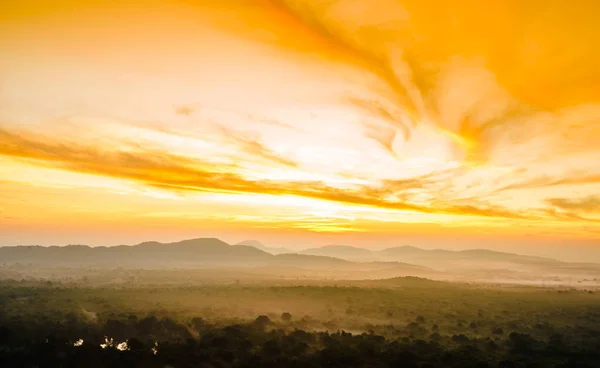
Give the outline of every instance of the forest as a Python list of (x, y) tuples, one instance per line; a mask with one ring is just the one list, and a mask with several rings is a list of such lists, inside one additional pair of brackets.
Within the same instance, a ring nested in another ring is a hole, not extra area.
[(531, 286), (504, 286), (435, 281), (412, 276), (390, 279), (358, 281), (269, 281), (214, 283), (184, 283), (165, 285), (132, 282), (99, 286), (87, 281), (15, 280), (6, 279), (0, 282), (0, 367), (359, 367), (599, 367), (600, 361), (600, 293), (590, 289)]

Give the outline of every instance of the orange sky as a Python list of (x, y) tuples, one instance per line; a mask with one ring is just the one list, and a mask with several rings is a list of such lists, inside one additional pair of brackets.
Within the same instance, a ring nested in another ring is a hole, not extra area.
[(600, 4), (596, 1), (462, 1), (448, 2), (413, 0), (281, 0), (109, 1), (24, 0), (0, 2), (0, 245), (27, 243), (78, 243), (98, 244), (177, 239), (189, 236), (219, 236), (231, 242), (253, 237), (274, 245), (307, 246), (337, 242), (374, 246), (400, 244), (447, 247), (488, 246), (513, 250), (524, 244), (559, 244), (584, 254), (600, 248), (600, 100)]

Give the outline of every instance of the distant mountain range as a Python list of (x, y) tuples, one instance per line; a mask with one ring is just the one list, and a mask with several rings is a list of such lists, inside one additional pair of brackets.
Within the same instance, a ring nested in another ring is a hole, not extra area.
[(236, 244), (237, 245), (244, 245), (253, 247), (264, 251), (275, 255), (279, 254), (292, 253), (298, 253), (288, 248), (280, 247), (269, 247), (264, 245), (260, 242), (256, 240), (247, 240)]
[(333, 245), (303, 250), (295, 253), (289, 249), (267, 247), (256, 241), (245, 241), (239, 244), (231, 245), (214, 238), (199, 238), (170, 243), (150, 241), (131, 246), (93, 247), (82, 245), (58, 246), (22, 246), (0, 247), (0, 264), (13, 275), (22, 267), (33, 270), (65, 268), (72, 269), (83, 268), (100, 269), (192, 270), (205, 270), (213, 275), (260, 275), (266, 277), (349, 279), (370, 279), (406, 276), (415, 276), (439, 279), (482, 280), (490, 281), (539, 279), (550, 280), (559, 277), (575, 280), (579, 278), (600, 277), (600, 265), (562, 262), (548, 258), (528, 256), (481, 249), (454, 251), (438, 249), (427, 250), (409, 246), (394, 247), (381, 250), (372, 250), (349, 246)]
[(56, 246), (45, 247), (39, 246), (22, 246), (0, 247), (0, 264), (28, 264), (57, 267), (106, 267), (115, 268), (119, 267), (138, 268), (244, 268), (255, 267), (315, 269), (334, 269), (338, 271), (362, 271), (377, 270), (395, 271), (401, 274), (419, 274), (435, 272), (424, 267), (398, 262), (371, 262), (359, 263), (328, 256), (288, 253), (274, 255), (252, 246), (240, 244), (230, 245), (218, 239), (212, 238), (199, 238), (170, 243), (163, 243), (151, 241), (132, 246), (92, 247), (82, 245)]
[(511, 265), (548, 265), (561, 263), (555, 259), (501, 252), (483, 249), (476, 249), (457, 251), (439, 249), (427, 250), (411, 246), (394, 247), (376, 251), (357, 247), (338, 245), (331, 245), (318, 248), (306, 249), (299, 253), (304, 254), (334, 257), (352, 261), (381, 261), (392, 262), (399, 261), (436, 268), (449, 269), (456, 267), (475, 266), (479, 264), (493, 265), (500, 267)]
[[(358, 247), (343, 245), (328, 245), (321, 247), (306, 249), (295, 253), (316, 256), (332, 257), (354, 262), (401, 262), (430, 267), (436, 267), (446, 269), (455, 267), (475, 266), (479, 263), (492, 264), (497, 266), (516, 265), (555, 265), (563, 262), (549, 258), (508, 253), (483, 249), (474, 249), (458, 251), (445, 250), (441, 249), (427, 250), (412, 246), (403, 246), (387, 248), (382, 250), (371, 250)], [(251, 246), (272, 254), (292, 253), (295, 252), (285, 248), (268, 247), (255, 240), (249, 240), (237, 244)]]

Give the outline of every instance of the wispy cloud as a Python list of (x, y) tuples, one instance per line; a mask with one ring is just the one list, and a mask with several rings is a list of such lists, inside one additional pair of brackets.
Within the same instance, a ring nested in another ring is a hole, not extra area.
[[(394, 93), (393, 98), (408, 116), (416, 117), (422, 104), (420, 100), (420, 93), (414, 82), (413, 72), (404, 60), (400, 59), (387, 48), (387, 43), (390, 32), (395, 30), (388, 27), (396, 22), (395, 26), (400, 28), (407, 19), (406, 13), (399, 4), (391, 1), (381, 1), (376, 5), (369, 6), (368, 9), (387, 8), (389, 18), (382, 22), (376, 19), (382, 15), (375, 17), (362, 17), (364, 23), (356, 22), (360, 13), (343, 11), (349, 2), (340, 1), (328, 2), (314, 2), (310, 3), (291, 0), (270, 0), (274, 6), (296, 22), (296, 26), (306, 28), (316, 38), (321, 40), (347, 63), (355, 64), (366, 69), (383, 80)], [(343, 14), (351, 15), (350, 19), (345, 19), (335, 16), (336, 10)]]
[(393, 145), (397, 135), (395, 129), (387, 127), (382, 127), (375, 124), (365, 123), (364, 126), (366, 131), (365, 133), (367, 137), (372, 139), (378, 143), (383, 149), (395, 157), (396, 154), (394, 150)]
[[(393, 112), (383, 105), (382, 102), (374, 100), (369, 100), (358, 98), (349, 98), (348, 100), (352, 106), (356, 107), (368, 113), (372, 118), (381, 120), (389, 124), (394, 128), (394, 134), (396, 129), (400, 130), (404, 139), (409, 139), (410, 135), (410, 128), (414, 123), (407, 118), (400, 110)], [(372, 132), (378, 129), (390, 131), (390, 128), (385, 128), (377, 127), (371, 124), (367, 124), (367, 128)]]
[(190, 105), (177, 105), (179, 106), (175, 106), (174, 110), (177, 115), (187, 116), (191, 116), (197, 109), (197, 107)]
[(272, 163), (294, 168), (299, 166), (298, 164), (292, 160), (281, 155), (277, 154), (267, 147), (257, 139), (252, 138), (236, 132), (220, 124), (219, 128), (224, 138), (225, 142), (230, 142), (245, 155), (249, 155), (251, 157), (257, 157)]
[[(32, 172), (62, 171), (51, 184), (53, 188), (74, 188), (73, 172), (115, 178), (157, 193), (210, 192), (310, 198), (351, 207), (367, 206), (388, 211), (438, 215), (441, 222), (448, 217), (497, 224), (592, 224), (600, 183), (598, 160), (600, 133), (600, 52), (593, 45), (598, 44), (599, 2), (535, 2), (523, 7), (519, 1), (492, 2), (416, 0), (301, 0), (248, 0), (176, 2), (159, 0), (150, 4), (73, 7), (71, 12), (28, 12), (23, 4), (0, 6), (0, 11), (15, 12), (16, 21), (5, 28), (23, 36), (0, 38), (4, 59), (0, 75), (3, 85), (0, 113), (0, 153), (10, 165), (0, 166), (0, 179), (28, 182)], [(103, 189), (121, 181), (104, 178)], [(342, 230), (354, 226), (350, 221), (338, 224)], [(23, 74), (23, 60), (31, 61)]]
[(551, 198), (547, 199), (548, 204), (555, 207), (560, 209), (579, 212), (588, 213), (600, 212), (600, 196), (589, 196), (588, 197), (576, 199), (560, 198)]
[(558, 176), (553, 177), (545, 175), (539, 176), (522, 181), (518, 180), (511, 184), (502, 187), (498, 189), (499, 191), (521, 189), (530, 189), (569, 185), (592, 184), (600, 183), (600, 174), (567, 173), (557, 177)]
[(317, 182), (291, 182), (287, 181), (249, 180), (235, 173), (235, 167), (220, 167), (220, 172), (214, 171), (214, 167), (200, 161), (163, 152), (146, 150), (142, 151), (106, 150), (89, 146), (78, 146), (72, 143), (53, 140), (38, 136), (32, 136), (0, 130), (0, 155), (30, 160), (34, 164), (55, 166), (70, 171), (107, 176), (135, 181), (148, 186), (175, 191), (206, 191), (267, 194), (272, 195), (292, 195), (355, 205), (369, 206), (397, 210), (405, 210), (418, 212), (508, 218), (525, 218), (525, 215), (490, 205), (481, 206), (445, 204), (439, 207), (435, 207), (396, 200), (384, 200), (387, 195), (402, 193), (402, 189), (423, 187), (425, 178), (385, 183), (383, 187), (369, 186), (358, 186), (353, 189), (340, 189)]

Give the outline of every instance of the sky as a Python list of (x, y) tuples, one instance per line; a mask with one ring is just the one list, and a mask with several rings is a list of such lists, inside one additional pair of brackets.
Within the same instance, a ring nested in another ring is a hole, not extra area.
[(0, 2), (0, 245), (31, 244), (77, 244), (106, 245), (213, 235), (231, 243), (253, 238), (269, 245), (296, 247), (339, 244), (379, 247), (409, 244), (432, 248), (486, 248), (587, 259), (600, 256), (600, 35), (600, 3), (592, 0), (469, 1), (377, 0), (122, 0), (12, 0)]

